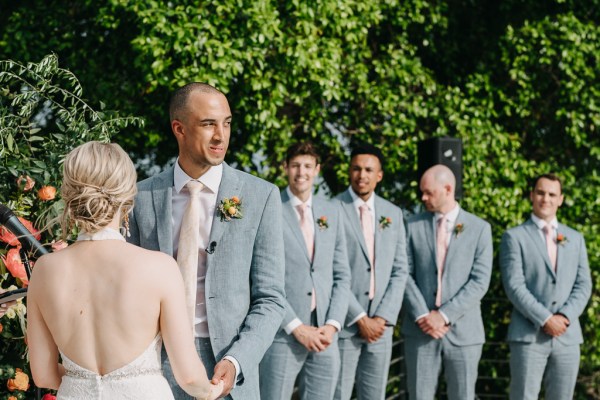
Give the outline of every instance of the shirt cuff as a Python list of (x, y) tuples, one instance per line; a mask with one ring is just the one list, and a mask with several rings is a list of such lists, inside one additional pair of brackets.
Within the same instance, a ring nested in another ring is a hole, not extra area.
[(415, 322), (416, 322), (421, 319), (427, 316), (430, 313), (424, 313), (426, 314), (422, 314), (418, 316), (415, 320)]
[(443, 318), (447, 326), (448, 324), (449, 326), (450, 322), (449, 319), (445, 313), (443, 311), (439, 310), (438, 310), (441, 315)]
[(348, 324), (347, 326), (351, 326), (355, 324), (356, 322), (368, 314), (364, 313), (366, 312), (361, 312), (358, 316), (349, 323)]
[(293, 320), (284, 327), (284, 330), (288, 335), (292, 333), (298, 326), (302, 325), (301, 319), (295, 318)]
[(338, 332), (341, 331), (341, 325), (338, 321), (331, 319), (330, 319), (325, 322), (326, 325), (330, 325), (334, 327), (335, 327)]
[(241, 372), (239, 362), (232, 356), (227, 355), (222, 358), (225, 360), (229, 360), (234, 365), (236, 372), (236, 377), (234, 381), (233, 388), (235, 388), (238, 381), (239, 381)]

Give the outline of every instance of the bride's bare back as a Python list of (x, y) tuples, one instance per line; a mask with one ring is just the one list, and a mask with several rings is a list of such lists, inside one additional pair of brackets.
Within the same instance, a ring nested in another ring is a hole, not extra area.
[[(178, 382), (187, 392), (208, 393), (209, 385), (205, 370), (195, 351), (191, 326), (186, 311), (181, 274), (174, 260), (163, 253), (145, 250), (120, 240), (79, 241), (65, 249), (42, 257), (36, 264), (28, 292), (29, 331), (28, 338), (32, 359), (32, 371), (51, 371), (48, 375), (36, 376), (36, 385), (46, 387), (59, 387), (61, 372), (57, 370), (58, 348), (71, 360), (88, 370), (104, 375), (129, 363), (144, 352), (160, 330)], [(42, 352), (48, 353), (46, 357), (39, 357)]]

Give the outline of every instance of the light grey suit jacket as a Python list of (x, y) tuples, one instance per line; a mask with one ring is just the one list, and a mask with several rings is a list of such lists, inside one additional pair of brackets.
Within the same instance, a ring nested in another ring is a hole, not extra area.
[(542, 326), (547, 317), (556, 313), (564, 314), (570, 321), (570, 325), (564, 334), (558, 337), (559, 341), (567, 345), (579, 344), (583, 342), (583, 338), (579, 319), (591, 295), (592, 284), (584, 238), (580, 233), (559, 223), (557, 232), (567, 239), (558, 245), (557, 264), (557, 274), (551, 266), (545, 243), (533, 221), (530, 219), (524, 223), (505, 232), (502, 238), (500, 250), (500, 265), (504, 287), (508, 297), (514, 306), (508, 331), (508, 341), (532, 343), (549, 337), (543, 332)]
[[(230, 167), (224, 163), (222, 179), (217, 198), (217, 205), (224, 198), (239, 196), (243, 205), (243, 218), (225, 222), (221, 221), (217, 210), (212, 224), (209, 242), (217, 242), (213, 254), (208, 254), (205, 285), (207, 316), (211, 343), (217, 362), (226, 355), (234, 357), (240, 364), (242, 379), (230, 394), (233, 399), (259, 399), (258, 380), (258, 365), (279, 327), (284, 313), (284, 261), (281, 216), (281, 203), (278, 189), (270, 183)], [(174, 184), (173, 167), (139, 183), (134, 209), (130, 218), (131, 242), (145, 248), (173, 255), (172, 208), (172, 192)]]
[[(284, 237), (286, 271), (285, 284), (286, 297), (285, 308), (286, 312), (280, 328), (283, 328), (296, 318), (300, 319), (303, 324), (311, 325), (311, 313), (310, 309), (312, 289), (314, 287), (316, 294), (316, 308), (317, 322), (320, 327), (329, 319), (337, 321), (343, 326), (347, 312), (350, 283), (350, 271), (347, 258), (345, 237), (339, 208), (336, 203), (314, 197), (312, 201), (312, 210), (315, 223), (314, 228), (314, 257), (311, 263), (297, 217), (292, 205), (287, 190), (282, 190), (281, 195), (284, 225), (283, 231)], [(321, 230), (316, 222), (322, 215), (327, 218), (328, 228)], [(285, 331), (281, 331), (282, 340), (288, 336)]]
[[(480, 306), (480, 302), (488, 289), (491, 277), (493, 257), (491, 229), (489, 223), (472, 214), (460, 209), (455, 225), (462, 224), (464, 230), (457, 235), (456, 231), (452, 232), (447, 252), (442, 279), (442, 303), (439, 308), (448, 318), (452, 326), (446, 336), (453, 345), (464, 346), (485, 343), (485, 335)], [(407, 219), (407, 251), (410, 271), (405, 294), (405, 315), (403, 319), (402, 331), (405, 336), (420, 336), (429, 338), (415, 323), (416, 318), (436, 308), (435, 303), (437, 288), (436, 242), (434, 230), (435, 221), (434, 214), (430, 212), (425, 212)]]
[[(375, 221), (376, 225), (375, 234), (375, 295), (369, 308), (370, 263), (359, 217), (348, 189), (340, 194), (335, 198), (341, 203), (349, 259), (352, 277), (351, 282), (351, 294), (349, 298), (348, 312), (346, 317), (346, 328), (340, 332), (340, 337), (347, 338), (356, 335), (358, 331), (357, 324), (347, 325), (363, 312), (367, 313), (370, 317), (379, 316), (384, 318), (391, 327), (396, 324), (401, 306), (408, 272), (408, 266), (406, 252), (406, 236), (401, 209), (390, 202), (374, 194)], [(390, 226), (383, 228), (379, 225), (379, 221), (382, 216), (391, 218)]]

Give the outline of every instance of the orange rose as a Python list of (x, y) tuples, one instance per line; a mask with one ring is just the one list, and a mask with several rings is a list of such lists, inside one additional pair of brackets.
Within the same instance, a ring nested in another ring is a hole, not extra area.
[(239, 204), (240, 203), (240, 199), (236, 196), (232, 196), (234, 197), (231, 197), (231, 201), (236, 204)]
[(327, 221), (327, 217), (326, 216), (322, 216), (321, 219), (324, 223), (325, 222)]
[(34, 187), (35, 183), (35, 182), (30, 176), (26, 175), (20, 175), (17, 179), (16, 183), (19, 188), (21, 188), (21, 185), (24, 191), (29, 191)]
[(236, 207), (232, 207), (234, 206), (231, 207), (227, 210), (230, 215), (234, 215), (238, 212), (237, 211)]
[[(14, 234), (7, 229), (3, 226), (0, 226), (0, 241), (7, 243), (12, 246), (16, 246), (19, 245), (19, 242)], [(26, 228), (37, 240), (41, 240), (41, 233), (36, 229), (34, 227), (32, 223), (24, 219), (25, 218), (18, 217), (19, 220)]]
[(6, 255), (1, 257), (4, 263), (12, 276), (19, 279), (23, 282), (23, 286), (28, 286), (28, 280), (24, 265), (21, 260), (20, 254), (19, 253), (20, 247), (16, 247), (9, 250)]
[(27, 374), (23, 373), (21, 369), (17, 368), (15, 373), (15, 377), (11, 379), (8, 379), (7, 383), (8, 391), (12, 391), (16, 390), (25, 391), (29, 388), (29, 378)]
[(53, 200), (56, 196), (56, 188), (52, 186), (48, 185), (46, 186), (42, 186), (38, 192), (38, 198), (43, 201), (48, 201)]
[(19, 400), (14, 396), (10, 396), (9, 395), (8, 400)]
[(0, 324), (0, 334), (3, 330), (3, 326), (4, 325)]

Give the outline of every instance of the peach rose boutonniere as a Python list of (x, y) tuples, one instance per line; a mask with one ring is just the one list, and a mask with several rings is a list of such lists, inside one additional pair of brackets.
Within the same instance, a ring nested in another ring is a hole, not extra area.
[(320, 230), (322, 231), (328, 228), (329, 227), (328, 220), (326, 216), (320, 216), (322, 217), (318, 218), (316, 222)]
[(241, 199), (237, 196), (233, 196), (229, 198), (223, 198), (220, 203), (218, 209), (220, 216), (221, 221), (229, 222), (232, 219), (241, 219), (243, 216), (242, 209), (243, 211), (242, 203)]
[(382, 216), (381, 217), (379, 221), (379, 226), (382, 230), (387, 228), (392, 225), (392, 220), (390, 217)]
[(563, 234), (559, 233), (557, 233), (556, 241), (558, 245), (564, 246), (567, 241), (568, 243), (568, 240)]
[(12, 392), (16, 390), (25, 391), (29, 388), (29, 376), (20, 369), (16, 367), (15, 377), (7, 380), (7, 386), (8, 390)]
[(459, 223), (455, 225), (454, 232), (456, 237), (458, 237), (460, 233), (462, 233), (464, 230), (464, 225), (465, 224)]

